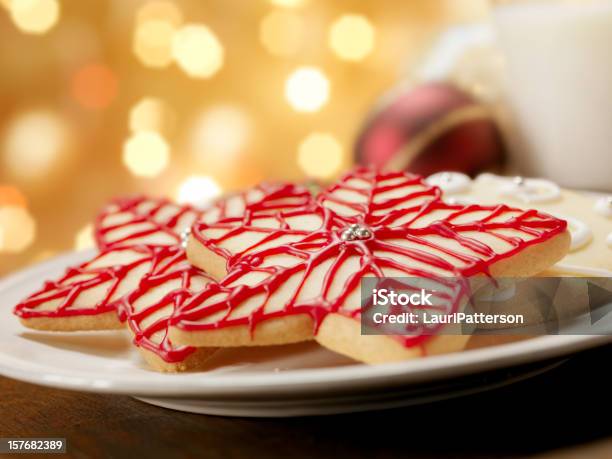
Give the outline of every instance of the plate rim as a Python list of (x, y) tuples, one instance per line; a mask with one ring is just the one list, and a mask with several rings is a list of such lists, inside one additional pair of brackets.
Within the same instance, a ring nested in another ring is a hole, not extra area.
[[(355, 391), (384, 387), (416, 384), (530, 363), (567, 355), (612, 341), (612, 335), (549, 335), (517, 342), (406, 361), (376, 365), (357, 364), (333, 368), (301, 369), (282, 372), (245, 374), (239, 378), (235, 373), (213, 373), (199, 372), (175, 374), (165, 374), (152, 371), (128, 377), (101, 371), (97, 373), (63, 368), (54, 369), (0, 352), (0, 375), (27, 382), (51, 387), (101, 393), (147, 396), (191, 396), (195, 395), (238, 398), (247, 391), (250, 397), (265, 397), (271, 395), (290, 395), (297, 392), (314, 394), (336, 390)], [(0, 297), (13, 286), (50, 269), (70, 264), (95, 252), (91, 250), (69, 252), (21, 270), (0, 280)]]
[(551, 371), (564, 364), (568, 360), (561, 358), (515, 374), (510, 374), (507, 378), (486, 382), (447, 388), (424, 394), (411, 395), (401, 391), (385, 392), (388, 396), (377, 397), (370, 394), (354, 395), (349, 399), (340, 400), (328, 397), (313, 402), (309, 399), (298, 398), (289, 401), (267, 400), (256, 402), (251, 400), (247, 402), (223, 399), (190, 399), (143, 397), (132, 397), (138, 400), (152, 405), (184, 412), (219, 416), (268, 418), (273, 417), (317, 416), (406, 407), (447, 400), (493, 390), (515, 384)]

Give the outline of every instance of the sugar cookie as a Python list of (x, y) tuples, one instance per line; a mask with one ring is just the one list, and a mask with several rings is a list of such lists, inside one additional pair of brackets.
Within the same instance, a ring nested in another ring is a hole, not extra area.
[(180, 243), (179, 234), (189, 227), (201, 216), (201, 212), (188, 205), (178, 205), (166, 199), (140, 196), (116, 199), (106, 206), (99, 214), (95, 220), (94, 233), (97, 245), (100, 250), (122, 246), (131, 246), (141, 244), (164, 246)]
[[(555, 274), (595, 276), (612, 276), (612, 246), (606, 245), (606, 239), (612, 231), (612, 199), (608, 196), (597, 198), (591, 197), (585, 194), (560, 188), (549, 180), (515, 177), (505, 177), (487, 173), (479, 176), (460, 192), (452, 194), (451, 198), (460, 201), (468, 201), (484, 204), (502, 203), (523, 208), (533, 208), (567, 220), (572, 238), (572, 248), (563, 260), (550, 272)], [(450, 175), (456, 174), (449, 171)], [(514, 189), (514, 193), (508, 191)]]
[(117, 317), (115, 308), (118, 301), (137, 286), (143, 275), (149, 272), (158, 248), (146, 246), (120, 247), (103, 251), (92, 259), (78, 266), (69, 268), (63, 276), (55, 281), (46, 281), (42, 288), (17, 305), (14, 311), (24, 325), (30, 328), (49, 331), (68, 331), (113, 329), (123, 327)]
[(368, 169), (357, 169), (319, 195), (316, 203), (283, 212), (256, 212), (240, 218), (226, 219), (215, 224), (197, 223), (193, 227), (187, 250), (189, 260), (219, 280), (219, 284), (210, 284), (181, 307), (170, 321), (170, 338), (176, 343), (199, 346), (238, 346), (280, 344), (315, 339), (325, 347), (362, 361), (372, 363), (399, 360), (428, 354), (461, 350), (469, 336), (361, 336), (359, 283), (363, 277), (440, 276), (528, 276), (538, 273), (564, 256), (570, 243), (566, 222), (532, 210), (526, 211), (506, 206), (452, 205), (442, 201), (440, 189), (425, 183), (420, 177), (402, 172), (378, 173)]

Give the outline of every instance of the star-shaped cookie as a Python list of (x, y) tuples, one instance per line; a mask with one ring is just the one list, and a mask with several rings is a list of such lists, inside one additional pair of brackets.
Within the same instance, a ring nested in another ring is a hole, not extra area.
[(428, 185), (418, 176), (402, 172), (382, 172), (361, 168), (349, 173), (307, 205), (286, 211), (256, 211), (237, 218), (227, 218), (215, 223), (198, 222), (193, 226), (187, 249), (189, 260), (219, 281), (208, 285), (179, 308), (171, 318), (170, 338), (176, 343), (197, 346), (239, 346), (280, 344), (315, 339), (325, 347), (365, 362), (383, 362), (404, 359), (425, 354), (460, 350), (469, 338), (461, 335), (386, 336), (361, 336), (360, 281), (366, 277), (415, 277), (424, 278), (490, 276), (527, 276), (535, 274), (556, 262), (567, 252), (569, 241), (566, 222), (534, 210), (522, 210), (504, 206), (454, 205), (443, 202), (439, 188)]
[[(209, 349), (197, 350), (182, 346), (174, 348), (166, 335), (164, 320), (190, 289), (199, 290), (212, 279), (202, 271), (187, 264), (180, 236), (196, 219), (213, 222), (220, 218), (236, 217), (252, 210), (287, 208), (303, 205), (312, 199), (305, 188), (287, 184), (264, 184), (219, 200), (202, 212), (187, 205), (178, 205), (165, 199), (138, 197), (120, 198), (107, 205), (96, 219), (95, 233), (100, 252), (91, 260), (70, 269), (58, 280), (46, 282), (43, 287), (15, 307), (15, 313), (26, 327), (50, 331), (98, 330), (119, 328), (123, 326), (121, 319), (127, 321), (145, 358), (154, 368), (164, 371), (175, 371), (197, 367), (210, 353)], [(165, 298), (173, 298), (172, 307), (155, 307), (160, 300), (160, 294)]]

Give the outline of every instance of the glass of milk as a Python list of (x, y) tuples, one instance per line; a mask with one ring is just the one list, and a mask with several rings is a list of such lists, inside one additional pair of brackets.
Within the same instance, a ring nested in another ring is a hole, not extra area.
[(494, 4), (493, 15), (500, 46), (506, 59), (508, 100), (514, 119), (513, 147), (514, 159), (527, 174), (546, 177), (568, 187), (612, 191), (612, 0), (579, 2), (575, 1), (548, 0), (544, 1), (513, 1)]

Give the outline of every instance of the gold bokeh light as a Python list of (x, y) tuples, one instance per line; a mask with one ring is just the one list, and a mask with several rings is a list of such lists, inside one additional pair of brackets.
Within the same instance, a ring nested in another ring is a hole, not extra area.
[(35, 221), (26, 209), (22, 207), (8, 206), (0, 207), (0, 252), (18, 253), (26, 249), (31, 245), (35, 238), (36, 226)]
[(170, 157), (170, 149), (168, 144), (164, 138), (158, 133), (150, 131), (142, 131), (134, 134), (125, 142), (123, 149), (123, 162), (133, 175), (144, 177), (154, 177), (158, 175), (167, 167)]
[(249, 140), (252, 130), (252, 123), (250, 118), (241, 108), (231, 105), (220, 105), (208, 109), (199, 116), (194, 124), (191, 137), (191, 150), (195, 158), (203, 165), (214, 168), (227, 167), (234, 167), (235, 160), (241, 151), (243, 151)]
[(69, 142), (69, 132), (65, 122), (55, 112), (43, 109), (30, 111), (17, 116), (8, 127), (3, 147), (4, 159), (7, 169), (15, 176), (22, 179), (36, 179), (46, 176), (56, 165), (59, 159), (67, 150)]
[(200, 208), (204, 208), (221, 195), (222, 190), (218, 183), (213, 178), (206, 176), (190, 176), (182, 182), (179, 186), (176, 194), (176, 198), (179, 203), (186, 204), (190, 204)]
[(96, 247), (95, 246), (94, 230), (92, 224), (87, 224), (82, 228), (78, 231), (75, 237), (74, 246), (75, 250), (84, 250)]
[(359, 61), (365, 58), (372, 52), (375, 42), (375, 30), (373, 26), (367, 18), (361, 15), (348, 14), (342, 16), (331, 25), (329, 33), (329, 45), (333, 52), (341, 59), (349, 61)]
[(288, 78), (285, 85), (285, 95), (289, 103), (296, 111), (303, 112), (315, 112), (321, 109), (327, 102), (329, 98), (330, 87), (329, 80), (322, 71), (314, 67), (302, 67), (294, 71)]
[(175, 3), (168, 1), (150, 1), (141, 6), (136, 13), (136, 25), (138, 26), (148, 21), (163, 20), (169, 23), (175, 27), (179, 27), (183, 20), (183, 15), (180, 9)]
[(297, 159), (298, 164), (305, 174), (310, 177), (324, 179), (331, 177), (339, 171), (343, 161), (343, 149), (341, 144), (332, 134), (316, 132), (307, 136), (299, 145)]
[(260, 25), (259, 36), (262, 44), (270, 54), (281, 56), (291, 56), (298, 52), (303, 42), (304, 36), (304, 29), (302, 20), (300, 16), (290, 11), (273, 11), (263, 18)]
[(173, 112), (170, 108), (162, 99), (151, 97), (145, 97), (136, 103), (131, 109), (129, 115), (129, 125), (131, 132), (152, 131), (164, 134), (170, 134), (173, 130), (175, 121), (175, 117)]
[(276, 6), (289, 8), (293, 8), (300, 7), (306, 4), (307, 0), (270, 0), (271, 3)]
[(44, 34), (57, 24), (60, 14), (60, 7), (57, 0), (11, 0), (8, 4), (11, 18), (17, 28), (26, 33), (37, 34)]
[(136, 26), (134, 31), (133, 48), (134, 53), (141, 63), (148, 67), (161, 68), (169, 66), (172, 62), (172, 45), (173, 39), (176, 29), (169, 21), (157, 19), (148, 20)]
[(179, 67), (189, 76), (195, 78), (210, 78), (220, 70), (223, 65), (224, 57), (224, 51), (222, 45), (214, 33), (207, 26), (199, 24), (190, 24), (182, 27), (174, 34), (172, 46), (172, 54)]
[(142, 64), (148, 67), (161, 68), (169, 66), (173, 62), (172, 47), (175, 32), (182, 23), (183, 17), (181, 10), (173, 3), (165, 1), (153, 1), (143, 5), (137, 10), (133, 40), (133, 52)]

